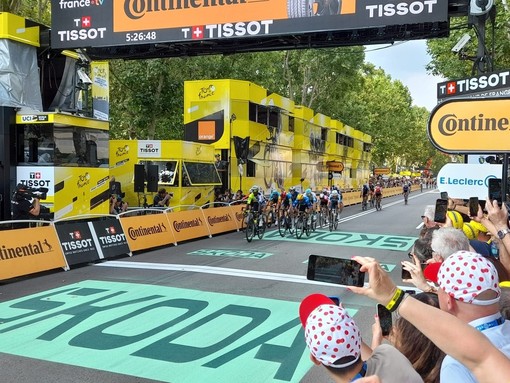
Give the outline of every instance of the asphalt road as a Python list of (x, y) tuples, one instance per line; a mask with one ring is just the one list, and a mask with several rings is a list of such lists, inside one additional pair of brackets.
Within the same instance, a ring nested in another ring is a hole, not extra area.
[(308, 238), (282, 237), (274, 230), (268, 231), (263, 240), (255, 239), (248, 244), (242, 232), (235, 232), (141, 253), (98, 264), (76, 267), (69, 271), (56, 271), (0, 283), (0, 383), (65, 383), (170, 382), (174, 383), (227, 382), (329, 382), (325, 372), (309, 361), (297, 312), (300, 300), (308, 294), (316, 292), (339, 296), (360, 327), (365, 341), (370, 342), (375, 305), (372, 301), (349, 292), (343, 286), (306, 281), (307, 257), (314, 254), (348, 258), (354, 255), (372, 256), (384, 264), (394, 281), (401, 285), (399, 260), (404, 259), (418, 233), (417, 227), (425, 205), (434, 203), (440, 195), (435, 189), (411, 192), (408, 205), (404, 205), (402, 196), (384, 199), (382, 211), (369, 210), (362, 213), (360, 205), (344, 208), (337, 232), (320, 229)]

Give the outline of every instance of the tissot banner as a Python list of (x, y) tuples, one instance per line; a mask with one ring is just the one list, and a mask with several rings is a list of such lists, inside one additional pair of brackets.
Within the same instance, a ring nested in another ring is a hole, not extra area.
[(448, 1), (440, 0), (389, 0), (331, 0), (327, 6), (318, 0), (315, 9), (310, 8), (309, 0), (103, 0), (52, 0), (52, 17), (51, 40), (52, 48), (70, 48), (149, 44), (158, 42), (197, 41), (212, 39), (221, 39), (298, 34), (379, 27), (398, 25), (443, 22), (448, 21)]
[(108, 258), (130, 253), (130, 251), (125, 234), (119, 220), (115, 218), (110, 218), (92, 222), (90, 224), (93, 228), (93, 234), (99, 245), (100, 253), (100, 257)]
[(97, 245), (92, 236), (92, 233), (87, 222), (77, 222), (69, 221), (58, 223), (55, 226), (65, 258), (70, 266), (83, 263), (98, 261), (100, 258)]

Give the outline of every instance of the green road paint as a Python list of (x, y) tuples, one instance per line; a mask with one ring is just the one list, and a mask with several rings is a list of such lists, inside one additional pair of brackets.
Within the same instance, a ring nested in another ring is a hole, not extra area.
[(391, 264), (385, 264), (381, 263), (380, 265), (382, 269), (388, 272), (391, 272), (396, 266), (397, 265)]
[[(223, 382), (299, 382), (312, 365), (310, 361), (298, 315), (299, 302), (293, 302), (150, 285), (108, 282), (90, 280), (21, 298), (0, 304), (0, 352), (49, 361), (119, 373), (172, 383)], [(354, 316), (358, 310), (349, 309), (349, 313)]]
[(230, 249), (202, 249), (186, 253), (189, 255), (212, 256), (222, 256), (235, 257), (246, 258), (263, 259), (274, 254), (271, 253), (261, 252), (249, 251)]
[(281, 237), (278, 231), (268, 231), (263, 238), (265, 240), (275, 240), (299, 242), (304, 241), (311, 243), (345, 246), (356, 247), (402, 251), (407, 251), (413, 244), (417, 237), (396, 236), (394, 235), (372, 234), (361, 233), (341, 232), (317, 231), (311, 233), (310, 237), (303, 236), (300, 240), (293, 236)]

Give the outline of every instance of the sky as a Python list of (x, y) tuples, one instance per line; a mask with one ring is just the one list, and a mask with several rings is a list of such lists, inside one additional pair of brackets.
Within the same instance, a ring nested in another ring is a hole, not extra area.
[(400, 80), (410, 91), (414, 105), (425, 107), (430, 111), (437, 104), (437, 83), (446, 81), (440, 77), (429, 75), (427, 73), (425, 67), (431, 60), (426, 51), (426, 40), (412, 40), (414, 41), (398, 42), (392, 45), (388, 44), (382, 45), (374, 45), (366, 46), (365, 55), (365, 61), (373, 63), (376, 67), (380, 67), (395, 80)]

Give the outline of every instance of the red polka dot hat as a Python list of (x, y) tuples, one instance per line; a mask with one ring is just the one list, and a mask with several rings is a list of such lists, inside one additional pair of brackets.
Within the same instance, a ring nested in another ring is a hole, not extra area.
[(355, 363), (360, 358), (361, 340), (360, 332), (354, 321), (347, 313), (343, 307), (335, 305), (333, 301), (325, 295), (319, 294), (312, 294), (304, 299), (301, 303), (299, 310), (300, 317), (305, 333), (305, 340), (310, 351), (315, 358), (325, 365), (336, 368), (341, 368), (349, 366)]
[[(452, 297), (460, 301), (478, 305), (489, 305), (498, 302), (501, 292), (499, 285), (498, 273), (492, 263), (482, 256), (476, 253), (465, 251), (459, 251), (449, 256), (442, 263), (438, 273), (438, 284), (441, 289)], [(497, 297), (493, 299), (487, 300), (476, 299), (479, 295), (488, 290), (492, 290), (497, 293)]]

